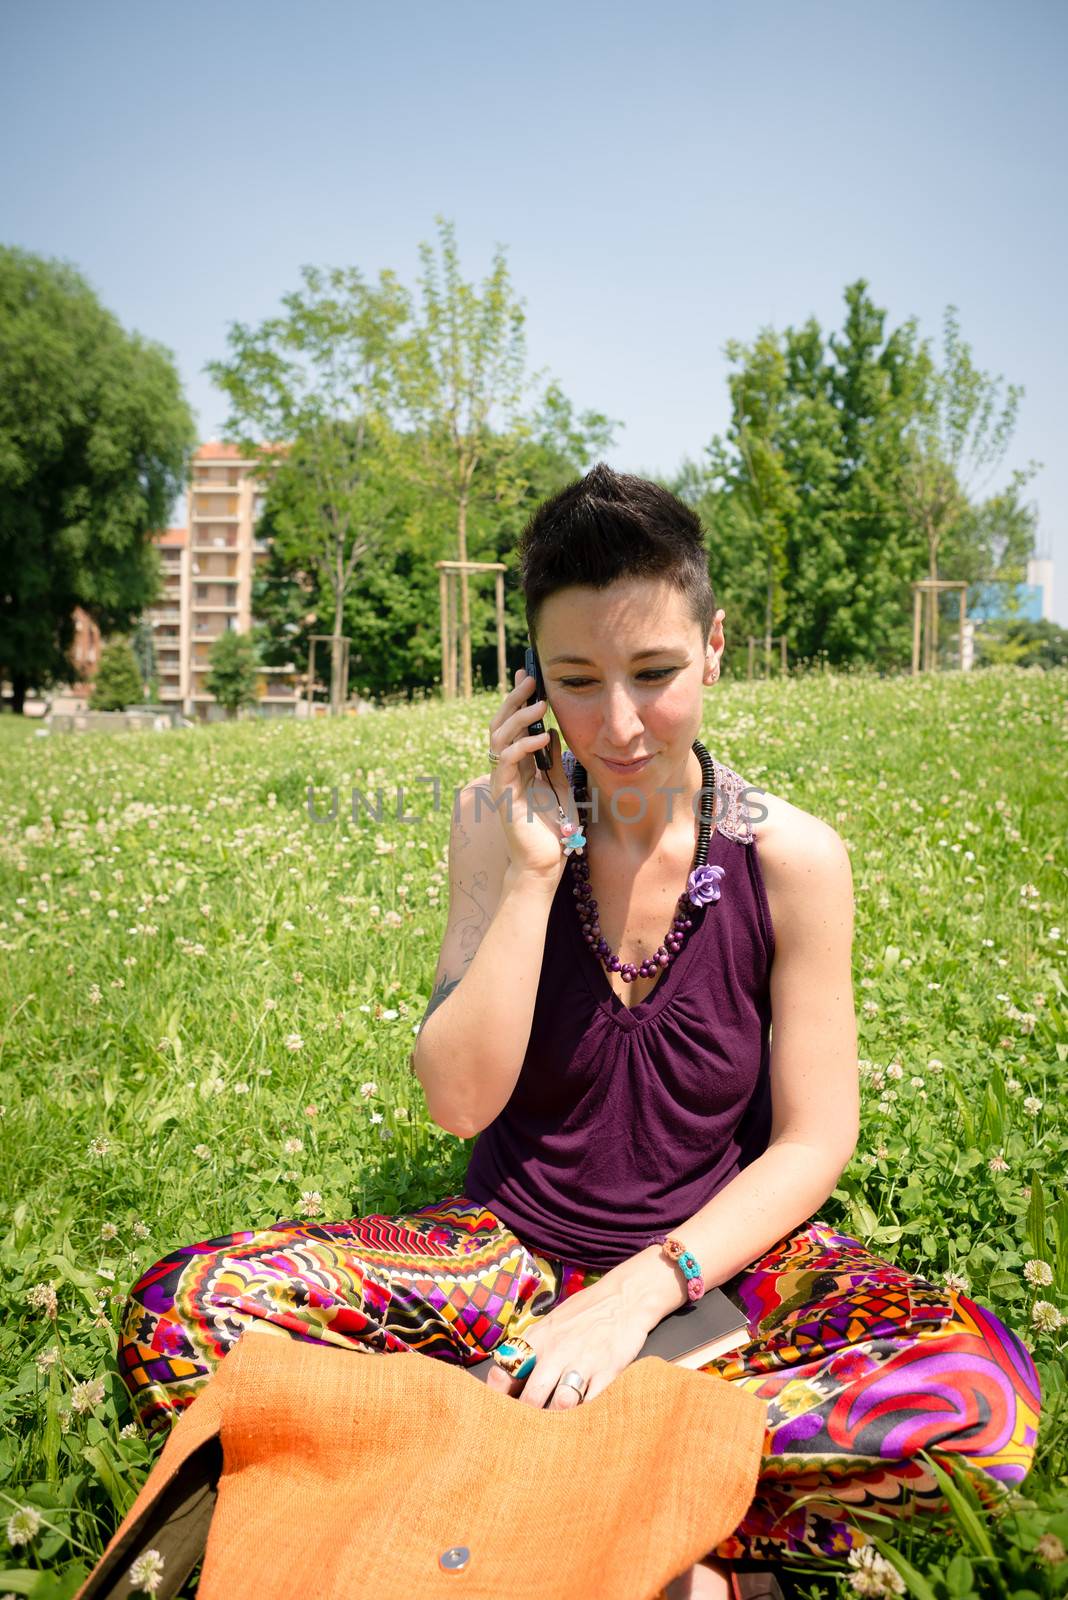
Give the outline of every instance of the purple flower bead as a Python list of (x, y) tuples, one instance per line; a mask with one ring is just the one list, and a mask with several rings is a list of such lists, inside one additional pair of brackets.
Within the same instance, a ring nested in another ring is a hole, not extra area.
[(723, 877), (725, 869), (721, 866), (705, 864), (694, 869), (688, 878), (687, 891), (691, 903), (698, 907), (710, 903), (715, 903), (720, 897), (719, 880)]

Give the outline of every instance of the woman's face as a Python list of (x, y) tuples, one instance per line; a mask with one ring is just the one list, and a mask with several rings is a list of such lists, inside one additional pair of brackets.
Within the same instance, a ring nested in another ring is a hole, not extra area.
[[(702, 686), (715, 681), (723, 646), (722, 611), (717, 613), (709, 642), (703, 639), (678, 590), (665, 581), (627, 578), (601, 589), (578, 585), (559, 591), (544, 602), (538, 621), (538, 653), (549, 702), (568, 746), (585, 768), (591, 785), (610, 791), (625, 785), (652, 790), (683, 773), (702, 720)], [(609, 763), (627, 763), (637, 756), (651, 758), (629, 772)]]

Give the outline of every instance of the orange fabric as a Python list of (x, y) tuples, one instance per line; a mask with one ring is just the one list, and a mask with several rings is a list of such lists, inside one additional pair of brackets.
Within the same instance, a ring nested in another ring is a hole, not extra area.
[[(492, 1390), (458, 1367), (414, 1353), (373, 1354), (256, 1333), (241, 1339), (179, 1421), (110, 1548), (198, 1445), (219, 1431), (224, 1463), (198, 1591), (198, 1600), (288, 1600), (305, 1592), (329, 1600), (365, 1593), (384, 1600), (451, 1594), (474, 1600), (576, 1600), (597, 1594), (616, 1600), (650, 1600), (737, 1527), (755, 1492), (765, 1433), (766, 1401), (709, 1373), (683, 1369), (653, 1356), (634, 1362), (595, 1398), (572, 1409), (536, 1409)], [(441, 1569), (438, 1556), (455, 1545), (469, 1548), (469, 1561), (460, 1572)]]

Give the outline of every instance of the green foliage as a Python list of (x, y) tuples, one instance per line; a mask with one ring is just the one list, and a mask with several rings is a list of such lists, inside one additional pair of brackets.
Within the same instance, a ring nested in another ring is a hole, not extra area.
[(979, 664), (1035, 666), (1046, 668), (1068, 665), (1068, 630), (1044, 618), (1036, 621), (1019, 618), (999, 618), (985, 622), (975, 635), (976, 657)]
[(248, 633), (225, 631), (214, 641), (210, 654), (210, 670), (205, 680), (207, 689), (228, 712), (232, 718), (241, 707), (253, 704), (256, 700), (259, 662), (256, 644)]
[[(304, 1192), (320, 1193), (327, 1218), (397, 1212), (461, 1190), (470, 1145), (435, 1128), (407, 1061), (428, 998), (447, 909), (447, 840), (453, 791), (476, 772), (496, 695), (477, 693), (470, 704), (393, 707), (348, 720), (219, 724), (138, 741), (102, 736), (39, 740), (13, 718), (0, 722), (0, 905), (0, 1230), (0, 1488), (6, 1509), (33, 1503), (48, 1522), (28, 1549), (10, 1549), (0, 1593), (69, 1580), (97, 1557), (159, 1450), (136, 1433), (114, 1360), (122, 1302), (134, 1278), (176, 1245), (299, 1215)], [(888, 1514), (863, 1525), (917, 1596), (1064, 1595), (1068, 1564), (1055, 1558), (1068, 1539), (1068, 1392), (1063, 1355), (1068, 1297), (1068, 1133), (1062, 1111), (1068, 1062), (1068, 993), (1063, 905), (1065, 802), (1057, 745), (1068, 672), (996, 669), (918, 679), (832, 672), (779, 682), (721, 684), (707, 700), (702, 740), (746, 778), (832, 823), (851, 851), (856, 901), (854, 980), (858, 1012), (862, 1119), (858, 1146), (820, 1216), (934, 1286), (953, 1281), (1021, 1338), (1038, 1366), (1043, 1402), (1033, 1470), (1007, 1494), (938, 1453), (966, 1503), (908, 1521)], [(855, 1600), (845, 1557), (808, 1585), (809, 1593)], [(318, 825), (307, 814), (309, 781), (326, 815), (331, 786), (340, 791), (337, 821)], [(382, 785), (382, 817), (350, 813), (354, 786), (371, 798)], [(72, 1408), (74, 1385), (103, 1379), (103, 1395), (86, 1410)], [(27, 1300), (36, 1284), (56, 1285), (57, 1316)], [(438, 774), (441, 803), (416, 779)], [(990, 763), (1011, 728), (1011, 759)]]
[(106, 634), (128, 630), (157, 594), (158, 564), (149, 531), (163, 525), (174, 498), (183, 485), (196, 431), (169, 351), (124, 331), (73, 267), (7, 246), (0, 248), (0, 567), (6, 578), (0, 598), (0, 675), (13, 679), (17, 709), (29, 685), (44, 689), (74, 676), (67, 654), (73, 641), (73, 610), (81, 604)]
[(124, 639), (110, 641), (102, 647), (97, 673), (90, 694), (89, 707), (94, 710), (109, 711), (121, 710), (141, 704), (144, 699), (144, 686), (136, 657), (129, 641)]
[[(361, 581), (346, 596), (341, 631), (351, 639), (348, 690), (377, 700), (400, 694), (418, 698), (441, 685), (439, 577), (433, 563), (454, 551), (449, 530), (433, 517), (428, 500), (401, 480), (376, 557), (363, 565)], [(526, 487), (511, 506), (473, 503), (467, 528), (471, 559), (505, 562), (505, 633), (509, 651), (527, 636), (522, 601), (514, 571), (514, 546), (523, 522), (539, 502), (578, 474), (583, 463), (565, 456), (547, 428), (537, 440), (489, 439), (485, 448), (510, 455)], [(259, 531), (270, 543), (269, 553), (257, 571), (253, 596), (264, 660), (275, 665), (307, 662), (311, 634), (332, 631), (333, 597), (323, 593), (316, 573), (303, 566), (299, 549), (285, 537), (275, 539), (276, 517), (282, 486), (280, 480), (269, 496)], [(488, 574), (470, 585), (472, 653), (475, 682), (495, 684), (498, 670), (493, 576)]]
[[(525, 357), (523, 319), (500, 249), (480, 293), (461, 277), (453, 227), (439, 217), (440, 263), (426, 243), (421, 246), (420, 303), (387, 271), (373, 288), (355, 271), (303, 269), (304, 288), (284, 297), (285, 315), (267, 319), (255, 331), (237, 323), (230, 328), (230, 358), (208, 368), (232, 401), (228, 430), (259, 461), (268, 492), (260, 532), (272, 545), (253, 598), (266, 658), (279, 665), (296, 656), (304, 662), (311, 633), (351, 637), (349, 683), (340, 683), (340, 650), (332, 670), (332, 699), (338, 705), (351, 688), (380, 695), (421, 690), (440, 674), (439, 581), (433, 562), (443, 559), (498, 559), (505, 529), (514, 543), (522, 514), (575, 473), (612, 435), (608, 419), (592, 411), (577, 416), (557, 384), (551, 382), (531, 416), (521, 414)], [(485, 606), (478, 578), (462, 585), (471, 661), (488, 669), (497, 646), (485, 641)], [(491, 634), (493, 589), (488, 581)]]
[[(875, 306), (862, 279), (845, 290), (846, 314), (843, 329), (826, 337), (815, 319), (781, 334), (766, 328), (749, 344), (729, 341), (731, 422), (725, 435), (712, 438), (703, 464), (686, 462), (671, 484), (703, 516), (710, 530), (710, 568), (717, 595), (727, 614), (728, 641), (785, 634), (791, 663), (824, 659), (833, 664), (867, 663), (889, 671), (909, 661), (913, 610), (910, 583), (940, 561), (942, 574), (970, 581), (1013, 574), (1033, 551), (1034, 511), (1019, 500), (1028, 472), (1014, 474), (1008, 487), (985, 500), (967, 498), (979, 469), (992, 471), (1009, 440), (1021, 391), (1012, 388), (1000, 413), (998, 384), (976, 370), (951, 312), (947, 314), (944, 359), (940, 367), (913, 319), (887, 334), (884, 311)], [(727, 652), (728, 671), (745, 657)]]

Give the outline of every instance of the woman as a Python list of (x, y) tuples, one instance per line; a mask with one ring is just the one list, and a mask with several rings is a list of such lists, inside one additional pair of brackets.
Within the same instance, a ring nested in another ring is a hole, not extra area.
[[(853, 902), (849, 855), (834, 829), (782, 799), (750, 787), (699, 743), (706, 688), (716, 683), (725, 642), (698, 517), (658, 485), (599, 466), (538, 508), (520, 545), (528, 625), (560, 732), (529, 732), (545, 710), (522, 671), (489, 726), (489, 772), (461, 791), (449, 838), (450, 906), (434, 986), (411, 1060), (435, 1122), (463, 1138), (477, 1134), (463, 1191), (403, 1215), (328, 1223), (288, 1222), (190, 1245), (157, 1262), (131, 1290), (119, 1360), (138, 1414), (150, 1428), (171, 1422), (242, 1333), (253, 1325), (383, 1351), (414, 1349), (463, 1364), (497, 1353), (490, 1384), (532, 1406), (575, 1406), (600, 1392), (635, 1358), (652, 1326), (696, 1292), (724, 1283), (747, 1310), (749, 1342), (705, 1369), (768, 1400), (767, 1441), (756, 1495), (740, 1527), (689, 1576), (689, 1595), (742, 1593), (741, 1565), (797, 1552), (841, 1558), (866, 1542), (848, 1514), (875, 1506), (886, 1516), (941, 1504), (940, 1489), (915, 1456), (922, 1447), (962, 1455), (1005, 1482), (1020, 1482), (1033, 1460), (1040, 1397), (1035, 1369), (1023, 1344), (982, 1306), (902, 1272), (816, 1218), (856, 1146), (860, 1114), (851, 965)], [(544, 776), (534, 764), (537, 749), (552, 754)]]

